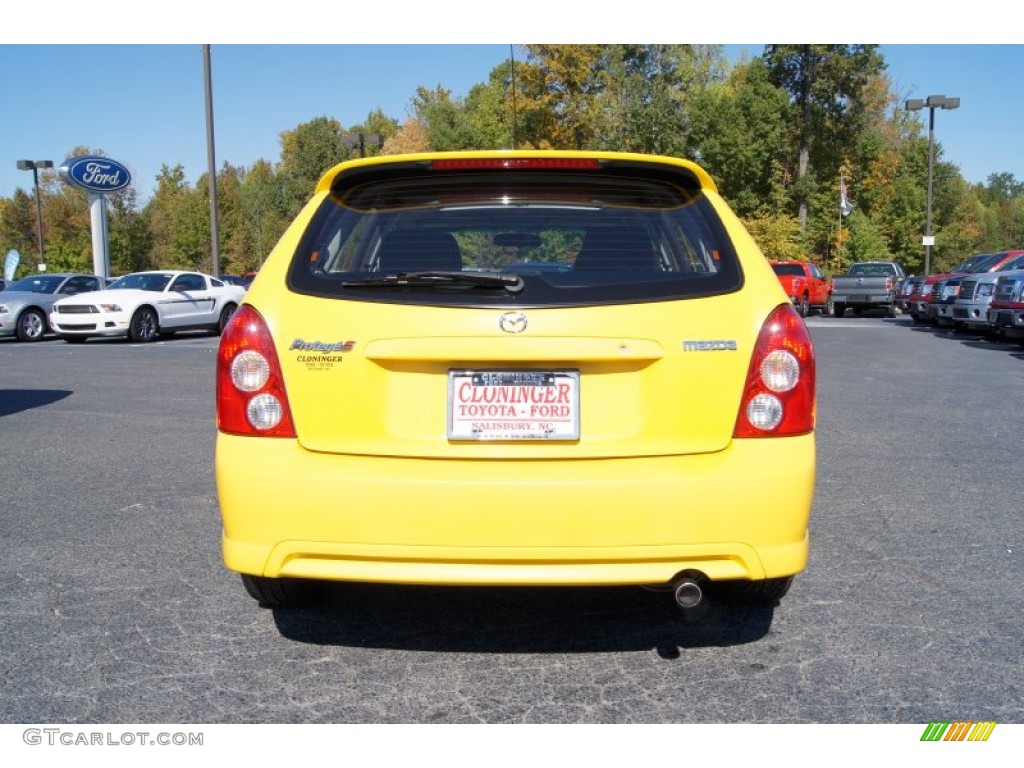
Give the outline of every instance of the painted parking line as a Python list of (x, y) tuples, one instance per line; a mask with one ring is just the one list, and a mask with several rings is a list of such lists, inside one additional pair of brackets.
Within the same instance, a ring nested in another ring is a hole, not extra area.
[(813, 319), (808, 317), (804, 323), (811, 328), (834, 328), (868, 330), (892, 329), (895, 328), (901, 329), (913, 326), (910, 321), (892, 320), (888, 322), (873, 322), (869, 320), (860, 321), (854, 320)]

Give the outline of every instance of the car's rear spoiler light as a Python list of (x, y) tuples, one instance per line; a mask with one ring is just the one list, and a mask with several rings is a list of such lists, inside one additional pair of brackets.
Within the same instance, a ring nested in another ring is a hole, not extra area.
[(432, 170), (513, 170), (536, 169), (547, 170), (551, 169), (560, 170), (600, 170), (600, 162), (593, 158), (484, 158), (478, 159), (468, 158), (466, 159), (444, 159), (432, 161), (430, 166)]

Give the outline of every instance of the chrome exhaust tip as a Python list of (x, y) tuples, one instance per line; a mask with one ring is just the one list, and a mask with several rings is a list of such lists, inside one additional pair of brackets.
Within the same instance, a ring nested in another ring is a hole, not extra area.
[(705, 597), (704, 591), (699, 582), (695, 579), (688, 577), (684, 577), (673, 584), (673, 596), (678, 606), (685, 611), (697, 609), (704, 601)]

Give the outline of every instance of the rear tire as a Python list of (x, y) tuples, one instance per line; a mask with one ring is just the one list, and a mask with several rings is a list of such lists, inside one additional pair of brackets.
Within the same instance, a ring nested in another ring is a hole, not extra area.
[(212, 329), (215, 334), (219, 335), (223, 334), (224, 330), (238, 306), (230, 302), (222, 308), (217, 325)]
[(313, 601), (315, 594), (313, 583), (308, 580), (289, 578), (274, 578), (244, 574), (240, 574), (243, 585), (250, 596), (257, 600), (262, 607), (277, 608), (294, 607), (307, 604)]
[(809, 306), (808, 297), (805, 293), (801, 298), (798, 307), (798, 311), (801, 317), (806, 318), (809, 313)]
[(836, 318), (841, 318), (844, 316), (846, 309), (846, 303), (837, 302), (833, 304), (833, 313)]
[(886, 313), (887, 317), (892, 318), (897, 317), (898, 313), (897, 309), (894, 304), (887, 307)]

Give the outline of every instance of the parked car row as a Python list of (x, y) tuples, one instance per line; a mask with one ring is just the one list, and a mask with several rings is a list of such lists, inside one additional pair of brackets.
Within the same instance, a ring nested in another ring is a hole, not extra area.
[(798, 261), (770, 261), (780, 283), (801, 316), (805, 317), (814, 309), (841, 318), (849, 307), (857, 315), (868, 309), (883, 309), (891, 318), (900, 312), (909, 315), (915, 323), (931, 324), (1007, 338), (1024, 338), (1024, 250), (1008, 250), (995, 253), (974, 255), (945, 272), (928, 276), (906, 276), (895, 262), (860, 262), (852, 265), (846, 275), (827, 281), (815, 264)]
[(82, 342), (91, 337), (106, 336), (126, 336), (136, 342), (147, 342), (182, 330), (205, 329), (220, 333), (246, 293), (246, 288), (203, 273), (177, 270), (158, 270), (133, 273), (108, 283), (96, 275), (69, 273), (48, 273), (35, 275), (10, 283), (0, 298), (0, 335), (14, 335), (20, 341), (40, 341), (48, 333), (56, 333), (68, 342)]
[[(915, 322), (951, 327), (960, 330), (1012, 337), (1015, 333), (1012, 303), (1020, 299), (1017, 278), (1024, 278), (1024, 250), (1013, 250), (990, 254), (980, 254), (954, 267), (950, 272), (907, 280), (901, 290), (903, 308)], [(997, 325), (1000, 310), (1007, 311), (1002, 317), (1003, 323)], [(996, 303), (1000, 284), (1003, 290)], [(1024, 329), (1024, 318), (1019, 324)]]

